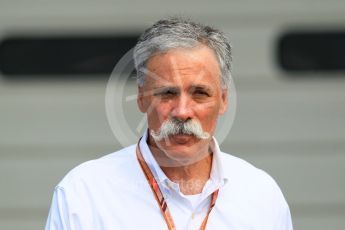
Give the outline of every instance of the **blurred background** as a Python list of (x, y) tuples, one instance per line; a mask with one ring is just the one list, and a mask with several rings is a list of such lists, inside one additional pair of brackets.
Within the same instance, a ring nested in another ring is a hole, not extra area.
[[(112, 133), (107, 121), (105, 110), (105, 88), (112, 69), (117, 61), (134, 45), (139, 34), (158, 19), (168, 16), (185, 15), (197, 21), (217, 26), (228, 35), (233, 45), (233, 77), (236, 85), (238, 101), (236, 118), (232, 130), (221, 146), (224, 151), (245, 159), (273, 176), (280, 186), (290, 206), (295, 229), (308, 230), (345, 229), (345, 10), (345, 0), (340, 0), (240, 1), (160, 1), (156, 0), (136, 1), (116, 1), (66, 0), (54, 1), (32, 0), (0, 0), (0, 230), (29, 230), (44, 229), (54, 187), (70, 169), (85, 161), (103, 156), (122, 148)], [(126, 87), (135, 89), (135, 81), (128, 81)], [(129, 122), (136, 110), (125, 115)]]

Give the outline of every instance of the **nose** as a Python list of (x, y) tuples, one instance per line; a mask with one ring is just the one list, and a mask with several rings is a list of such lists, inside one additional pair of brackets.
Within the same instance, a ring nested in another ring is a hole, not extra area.
[(178, 119), (182, 121), (185, 121), (192, 118), (193, 116), (193, 110), (191, 100), (186, 94), (180, 94), (178, 98), (176, 98), (176, 103), (175, 103), (171, 113), (171, 116)]

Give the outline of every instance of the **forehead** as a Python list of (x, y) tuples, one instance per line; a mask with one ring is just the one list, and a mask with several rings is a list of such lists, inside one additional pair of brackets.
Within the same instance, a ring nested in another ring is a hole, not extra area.
[(147, 74), (146, 79), (151, 84), (155, 84), (164, 82), (169, 83), (179, 81), (179, 82), (192, 80), (196, 83), (200, 82), (218, 84), (220, 83), (220, 76), (221, 72), (217, 58), (213, 50), (204, 45), (203, 45), (192, 48), (180, 48), (172, 49), (164, 53), (158, 53), (152, 56), (148, 61), (146, 66), (147, 68)]

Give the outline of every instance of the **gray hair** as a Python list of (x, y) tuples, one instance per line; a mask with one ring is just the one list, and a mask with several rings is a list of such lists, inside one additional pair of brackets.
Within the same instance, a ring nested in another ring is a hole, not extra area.
[(221, 74), (221, 83), (223, 89), (227, 89), (230, 85), (231, 71), (231, 63), (232, 59), (231, 54), (231, 46), (224, 33), (212, 27), (193, 22), (189, 20), (175, 17), (175, 18), (164, 19), (157, 22), (152, 26), (146, 30), (144, 32), (140, 37), (134, 49), (134, 62), (137, 74), (137, 82), (139, 86), (143, 85), (147, 71), (146, 70), (146, 63), (153, 54), (165, 52), (171, 49), (178, 48), (191, 48), (196, 46), (201, 43), (208, 46), (210, 48), (215, 52), (220, 66)]

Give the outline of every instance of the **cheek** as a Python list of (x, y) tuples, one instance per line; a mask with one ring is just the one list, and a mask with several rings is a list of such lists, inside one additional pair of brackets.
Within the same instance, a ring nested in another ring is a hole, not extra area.
[(217, 115), (213, 113), (214, 114), (210, 114), (207, 116), (206, 117), (204, 124), (205, 122), (205, 128), (209, 130), (213, 130), (215, 127), (217, 122), (218, 116), (219, 115)]
[(219, 114), (219, 106), (215, 103), (211, 104), (207, 105), (209, 106), (199, 106), (197, 114), (199, 114), (198, 118), (200, 121), (202, 125), (204, 130), (209, 131), (213, 131), (215, 128)]
[(161, 124), (168, 119), (169, 115), (169, 106), (160, 104), (159, 104), (155, 106), (151, 106), (149, 110), (147, 112), (147, 116), (149, 128), (153, 129), (157, 129), (160, 128)]
[(211, 111), (219, 109), (218, 108), (218, 106), (216, 102), (212, 100), (212, 101), (200, 103), (201, 104), (195, 104), (190, 107), (196, 112), (199, 113), (205, 112), (204, 113), (206, 112), (211, 113)]

